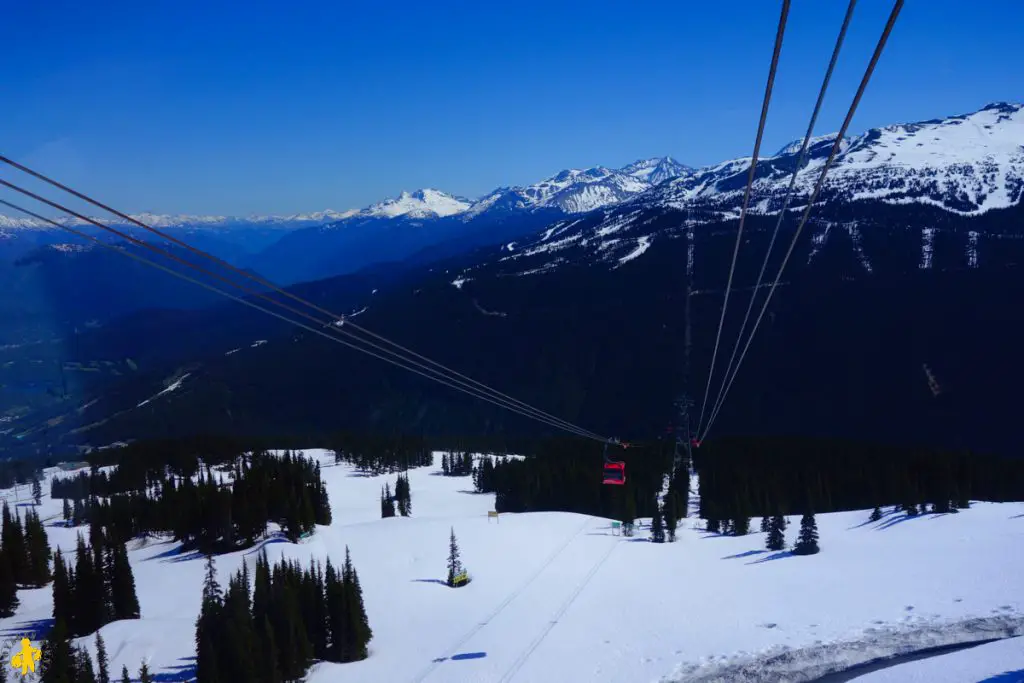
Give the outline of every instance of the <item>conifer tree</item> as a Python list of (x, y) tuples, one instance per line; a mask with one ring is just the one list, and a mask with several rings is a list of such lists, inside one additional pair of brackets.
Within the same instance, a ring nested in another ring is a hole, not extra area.
[(819, 553), (818, 536), (816, 522), (813, 513), (807, 513), (802, 516), (799, 536), (793, 550), (793, 555), (809, 555)]
[(706, 528), (708, 532), (715, 533), (720, 533), (721, 523), (719, 519), (714, 517), (710, 517), (706, 519)]
[(39, 664), (40, 678), (41, 683), (70, 683), (74, 680), (75, 656), (70, 640), (68, 630), (63, 620), (58, 618), (41, 648), (42, 652)]
[(768, 534), (766, 538), (766, 546), (768, 550), (776, 551), (783, 550), (785, 546), (784, 528), (785, 522), (783, 515), (777, 515), (769, 518), (768, 530)]
[(134, 578), (125, 544), (119, 543), (112, 546), (110, 550), (110, 589), (112, 613), (115, 620), (140, 618), (140, 608)]
[(50, 556), (50, 549), (46, 532), (37, 512), (32, 510), (26, 514), (25, 539), (28, 555), (30, 585), (37, 587), (43, 586), (51, 580), (51, 576), (49, 564)]
[(732, 520), (732, 533), (737, 536), (742, 536), (749, 533), (750, 518), (745, 516), (738, 516)]
[(64, 498), (62, 506), (62, 516), (65, 522), (70, 524), (72, 517), (72, 511), (70, 503), (68, 499)]
[(443, 452), (442, 459), (442, 471), (444, 476), (449, 476), (451, 473), (451, 467), (450, 469), (448, 454)]
[(657, 497), (655, 495), (654, 508), (651, 524), (650, 540), (655, 543), (664, 543), (666, 535), (664, 525), (661, 507), (658, 502)]
[(222, 683), (218, 653), (221, 639), (219, 625), (221, 617), (222, 599), (221, 589), (216, 577), (216, 566), (212, 555), (207, 555), (200, 613), (196, 623), (196, 675), (199, 683)]
[(869, 522), (876, 522), (882, 519), (882, 512), (880, 507), (876, 506), (873, 510), (869, 518)]
[(674, 494), (670, 492), (665, 501), (664, 509), (666, 540), (671, 543), (676, 541), (676, 533), (678, 522), (677, 514), (678, 504), (678, 498)]
[(19, 585), (29, 584), (31, 579), (24, 535), (20, 519), (17, 514), (12, 515), (6, 501), (4, 501), (0, 515), (2, 519), (2, 530), (0, 530), (0, 539), (3, 549), (7, 552), (12, 569), (15, 583)]
[(151, 675), (147, 664), (144, 659), (140, 667), (139, 678), (139, 683), (153, 683), (153, 679)]
[(100, 632), (98, 630), (96, 638), (98, 673), (97, 683), (110, 683), (109, 661), (104, 641)]
[(54, 553), (53, 584), (52, 588), (53, 594), (53, 619), (62, 619), (65, 624), (72, 623), (76, 609), (73, 603), (73, 592), (67, 566), (59, 549)]
[(95, 672), (90, 654), (85, 647), (78, 647), (76, 650), (74, 683), (97, 683)]
[(32, 495), (35, 506), (41, 504), (42, 489), (41, 482), (37, 474), (33, 477), (32, 488)]
[(347, 545), (342, 575), (343, 588), (345, 595), (345, 604), (347, 612), (346, 645), (346, 661), (358, 661), (364, 659), (368, 656), (367, 645), (372, 638), (372, 631), (369, 626), (368, 620), (363, 602), (361, 588), (356, 570), (352, 564)]
[(11, 552), (4, 548), (0, 550), (0, 617), (8, 617), (13, 615), (19, 604), (19, 599), (17, 595), (17, 585), (15, 581), (14, 571), (11, 559)]
[(762, 516), (760, 524), (760, 530), (762, 533), (766, 533), (770, 531), (770, 517), (766, 515), (767, 516)]
[(447, 562), (448, 573), (447, 577), (448, 586), (455, 587), (462, 584), (456, 584), (456, 578), (464, 571), (460, 559), (460, 553), (453, 527), (451, 529), (449, 545), (449, 554)]
[(131, 683), (131, 679), (126, 665), (124, 665), (122, 669), (121, 683)]

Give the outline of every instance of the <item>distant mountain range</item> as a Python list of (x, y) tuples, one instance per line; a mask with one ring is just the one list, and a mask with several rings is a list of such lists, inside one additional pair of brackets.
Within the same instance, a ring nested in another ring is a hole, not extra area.
[[(668, 159), (651, 159), (617, 169), (570, 170), (527, 187), (499, 189), (474, 201), (433, 190), (406, 193), (333, 222), (290, 231), (247, 263), (266, 276), (314, 279), (294, 291), (479, 380), (596, 431), (645, 438), (671, 417), (671, 400), (678, 392), (703, 393), (749, 158), (693, 170)], [(845, 141), (716, 431), (862, 435), (1004, 449), (1014, 442), (1012, 411), (1024, 374), (1019, 361), (1024, 325), (1016, 302), (1024, 292), (1019, 266), (1024, 257), (1024, 105), (998, 103), (966, 115), (875, 129)], [(82, 375), (61, 400), (36, 401), (25, 411), (24, 392), (0, 393), (11, 419), (0, 431), (0, 448), (52, 442), (72, 447), (130, 437), (206, 430), (323, 432), (349, 425), (432, 432), (521, 430), (523, 421), (231, 303), (203, 310), (138, 314), (80, 333), (64, 345), (78, 361), (133, 359), (137, 371)], [(803, 140), (759, 161), (727, 329), (735, 335)], [(772, 276), (835, 137), (826, 135), (813, 141), (769, 271)], [(26, 373), (33, 356), (22, 349), (0, 353), (0, 364)]]

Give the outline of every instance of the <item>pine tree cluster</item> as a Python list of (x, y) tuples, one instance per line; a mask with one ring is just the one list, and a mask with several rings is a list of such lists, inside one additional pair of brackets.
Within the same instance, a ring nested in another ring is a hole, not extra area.
[(354, 465), (359, 472), (375, 475), (398, 472), (418, 467), (428, 467), (433, 465), (433, 452), (422, 437), (408, 436), (381, 436), (345, 433), (331, 438), (336, 463), (344, 462)]
[(394, 499), (397, 503), (398, 512), (401, 516), (406, 517), (411, 516), (411, 491), (408, 478), (408, 473), (404, 474), (399, 474), (396, 481), (394, 492)]
[(46, 532), (37, 512), (31, 509), (26, 510), (24, 524), (17, 513), (12, 514), (5, 501), (2, 507), (2, 527), (0, 527), (0, 616), (5, 617), (13, 614), (19, 603), (17, 592), (18, 587), (42, 587), (51, 580), (49, 564), (50, 549)]
[(442, 471), (445, 476), (455, 476), (459, 477), (472, 475), (474, 471), (473, 455), (468, 452), (457, 453), (459, 452), (446, 453), (442, 454)]
[(292, 541), (313, 530), (316, 524), (329, 525), (332, 521), (327, 489), (322, 480), (319, 464), (308, 458), (288, 452), (280, 456), (259, 452), (241, 456), (218, 475), (210, 466), (199, 469), (197, 479), (169, 474), (161, 478), (151, 477), (141, 492), (116, 493), (105, 501), (92, 496), (82, 517), (106, 528), (114, 539), (125, 541), (139, 535), (170, 534), (188, 550), (195, 549), (203, 553), (225, 552), (251, 546), (266, 533), (269, 521), (277, 522)]
[(314, 661), (350, 662), (366, 659), (372, 634), (365, 611), (359, 579), (347, 548), (340, 572), (329, 560), (324, 569), (317, 562), (304, 571), (297, 562), (282, 561), (271, 567), (264, 551), (258, 556), (252, 578), (246, 565), (231, 577), (225, 590), (218, 584), (213, 557), (208, 555), (201, 610), (196, 623), (197, 683), (231, 683), (235, 681), (270, 683), (299, 680)]
[(55, 620), (63, 623), (70, 637), (79, 637), (96, 631), (104, 625), (113, 621), (140, 618), (140, 610), (133, 574), (124, 543), (114, 541), (104, 535), (102, 529), (94, 526), (91, 531), (91, 543), (87, 543), (81, 533), (78, 536), (74, 563), (65, 561), (59, 548), (54, 555), (53, 586), (53, 615)]
[[(63, 619), (57, 619), (41, 649), (42, 653), (38, 667), (40, 683), (111, 683), (108, 654), (100, 632), (96, 635), (97, 657), (97, 665), (93, 667), (93, 662), (88, 650), (84, 645), (74, 646)], [(137, 680), (138, 683), (154, 683), (154, 678), (150, 672), (147, 663), (143, 660)], [(126, 667), (122, 667), (121, 683), (131, 683), (131, 678)]]
[(388, 518), (396, 516), (395, 501), (395, 496), (393, 495), (389, 484), (385, 483), (385, 484), (381, 492), (381, 518)]

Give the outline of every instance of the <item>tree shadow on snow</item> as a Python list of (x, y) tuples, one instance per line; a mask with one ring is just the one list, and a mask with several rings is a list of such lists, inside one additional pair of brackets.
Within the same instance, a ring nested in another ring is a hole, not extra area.
[(899, 511), (890, 510), (883, 513), (881, 519), (873, 521), (869, 519), (861, 523), (848, 528), (848, 530), (857, 529), (874, 524), (883, 524), (895, 515), (903, 514)]
[(885, 530), (902, 523), (914, 520), (922, 519), (930, 516), (931, 513), (920, 514), (911, 516), (904, 514), (899, 515), (894, 519), (880, 523), (876, 530)]
[(1019, 669), (1014, 671), (1008, 671), (982, 680), (977, 683), (1019, 683), (1024, 680), (1024, 669)]
[(148, 561), (159, 560), (165, 562), (181, 562), (201, 559), (205, 556), (197, 551), (185, 551), (180, 544), (175, 543), (172, 547), (162, 552), (146, 558), (142, 561)]
[(157, 683), (185, 683), (197, 680), (195, 657), (188, 657), (184, 658), (179, 658), (178, 662), (184, 662), (186, 663), (173, 666), (152, 676), (152, 680)]
[(412, 582), (430, 583), (442, 585), (447, 587), (448, 586), (447, 582), (442, 580), (431, 578), (425, 579), (413, 579)]
[(459, 493), (473, 495), (483, 495), (482, 493), (474, 490), (463, 489), (456, 491)]
[(768, 552), (769, 551), (761, 549), (763, 550), (751, 550), (736, 554), (723, 557), (721, 559), (725, 560), (730, 559), (737, 559), (741, 558), (754, 556)]
[(33, 620), (20, 622), (1, 631), (0, 635), (11, 637), (28, 637), (32, 640), (41, 640), (45, 638), (53, 627), (55, 619), (51, 618)]
[(1010, 517), (1010, 519), (1013, 519), (1024, 518), (1024, 513), (1016, 515)]
[(786, 550), (784, 551), (777, 552), (769, 556), (750, 562), (744, 563), (748, 565), (757, 564), (783, 559), (794, 556), (791, 550)]

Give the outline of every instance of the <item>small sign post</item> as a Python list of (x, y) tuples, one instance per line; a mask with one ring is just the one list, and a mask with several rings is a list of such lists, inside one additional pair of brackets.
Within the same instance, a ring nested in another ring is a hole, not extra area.
[(499, 522), (500, 524), (500, 519), (499, 514), (497, 511), (488, 511), (488, 520), (489, 524), (492, 518)]
[(619, 535), (621, 527), (621, 522), (617, 521), (613, 521), (611, 524), (612, 532), (613, 530), (613, 535)]

